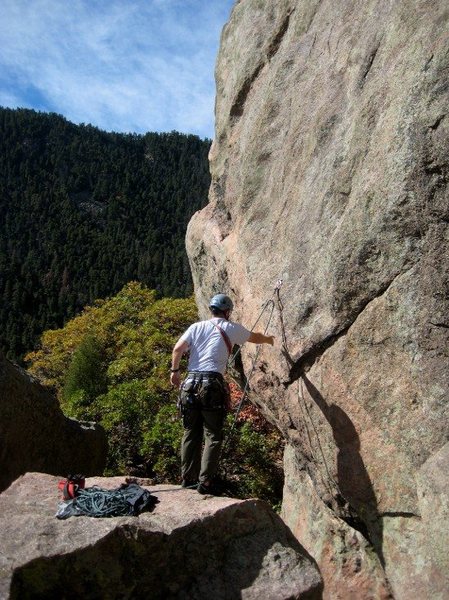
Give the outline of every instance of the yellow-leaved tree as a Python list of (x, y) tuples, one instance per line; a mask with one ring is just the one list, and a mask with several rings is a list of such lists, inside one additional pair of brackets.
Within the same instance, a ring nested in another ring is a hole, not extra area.
[(133, 471), (152, 476), (158, 473), (165, 479), (178, 476), (179, 469), (178, 451), (181, 434), (181, 428), (176, 407), (177, 392), (169, 383), (169, 372), (172, 347), (182, 332), (198, 318), (194, 299), (156, 299), (156, 293), (135, 282), (130, 282), (115, 296), (106, 300), (100, 300), (67, 323), (64, 328), (45, 332), (42, 336), (40, 349), (25, 356), (29, 371), (39, 378), (41, 382), (56, 389), (64, 414), (78, 419), (100, 421), (108, 433), (109, 444), (108, 473)]
[[(180, 474), (179, 451), (182, 427), (176, 404), (178, 391), (169, 384), (169, 370), (173, 345), (185, 329), (198, 318), (194, 299), (158, 299), (155, 292), (136, 282), (130, 282), (114, 297), (96, 302), (66, 324), (62, 329), (47, 331), (42, 335), (40, 348), (26, 356), (29, 370), (44, 384), (54, 388), (66, 415), (82, 420), (93, 420), (101, 423), (107, 432), (109, 449), (106, 475), (125, 474), (156, 478), (160, 482), (178, 482)], [(234, 436), (222, 461), (230, 486), (227, 491), (238, 497), (257, 496), (277, 505), (281, 496), (283, 480), (280, 464), (282, 445), (280, 437), (262, 416), (245, 418), (243, 410)], [(225, 430), (226, 438), (234, 418), (229, 414)]]

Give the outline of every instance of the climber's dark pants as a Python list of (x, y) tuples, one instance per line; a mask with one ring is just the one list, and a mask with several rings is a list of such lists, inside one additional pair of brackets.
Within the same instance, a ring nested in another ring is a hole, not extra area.
[[(188, 408), (183, 411), (183, 418), (184, 432), (181, 449), (181, 470), (183, 479), (191, 482), (210, 480), (216, 475), (218, 469), (221, 449), (224, 414), (224, 410), (201, 410)], [(202, 453), (203, 432), (205, 440), (204, 449)]]
[[(183, 479), (190, 482), (212, 480), (218, 470), (223, 434), (223, 429), (228, 388), (220, 374), (216, 373), (190, 373), (181, 386), (180, 401), (184, 430), (181, 448), (181, 473)], [(204, 437), (204, 449), (202, 452), (203, 435)]]

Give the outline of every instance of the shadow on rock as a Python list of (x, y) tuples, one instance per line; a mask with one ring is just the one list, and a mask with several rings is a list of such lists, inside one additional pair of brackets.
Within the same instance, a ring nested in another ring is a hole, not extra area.
[[(210, 529), (196, 527), (177, 531), (168, 536), (160, 532), (137, 532), (137, 528), (130, 526), (117, 528), (96, 544), (65, 555), (35, 559), (13, 574), (10, 591), (10, 599), (62, 597), (69, 598), (148, 598), (164, 600), (210, 599), (237, 600), (243, 598), (259, 598), (284, 599), (300, 597), (306, 599), (322, 599), (322, 586), (318, 572), (311, 559), (293, 538), (286, 540), (281, 531), (286, 529), (281, 519), (274, 516), (280, 537), (276, 540), (272, 528), (261, 530), (222, 543), (224, 531), (217, 531), (212, 522)], [(206, 539), (213, 535), (215, 539)]]
[(334, 404), (328, 404), (314, 384), (303, 373), (302, 378), (308, 392), (331, 427), (334, 440), (338, 450), (337, 459), (337, 481), (340, 494), (347, 503), (349, 515), (342, 517), (348, 524), (362, 533), (373, 546), (382, 565), (384, 566), (382, 521), (379, 517), (376, 498), (372, 483), (360, 454), (360, 439), (354, 424), (342, 408)]

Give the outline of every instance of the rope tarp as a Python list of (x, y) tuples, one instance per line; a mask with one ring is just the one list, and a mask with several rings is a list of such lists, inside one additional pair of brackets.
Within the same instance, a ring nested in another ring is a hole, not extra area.
[(144, 511), (151, 511), (158, 501), (156, 497), (151, 495), (149, 491), (134, 483), (129, 484), (124, 484), (118, 488), (114, 489), (105, 489), (95, 486), (84, 489), (79, 489), (75, 498), (60, 503), (56, 515), (57, 519), (64, 519), (74, 516), (108, 517), (125, 516), (136, 516)]

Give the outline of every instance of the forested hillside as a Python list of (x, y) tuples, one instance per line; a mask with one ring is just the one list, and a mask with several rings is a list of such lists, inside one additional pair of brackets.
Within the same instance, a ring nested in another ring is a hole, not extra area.
[(210, 142), (194, 136), (175, 133), (149, 133), (144, 135), (107, 133), (88, 125), (74, 125), (57, 114), (46, 114), (24, 109), (14, 110), (0, 108), (0, 346), (9, 358), (20, 359), (25, 351), (31, 349), (42, 331), (60, 326), (88, 303), (116, 292), (129, 280), (138, 280), (165, 296), (184, 297), (192, 292), (191, 277), (184, 247), (185, 229), (192, 214), (206, 203), (210, 179), (207, 158)]

